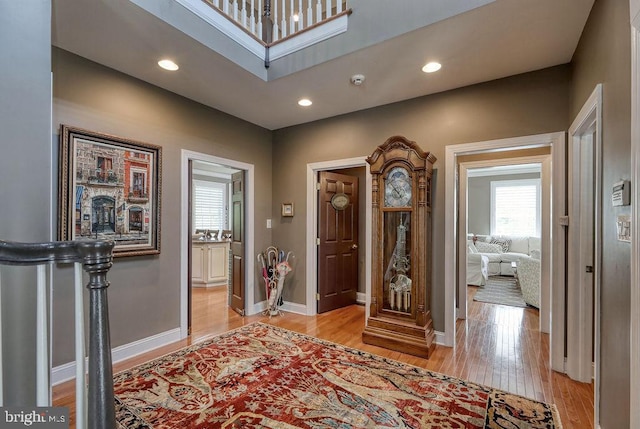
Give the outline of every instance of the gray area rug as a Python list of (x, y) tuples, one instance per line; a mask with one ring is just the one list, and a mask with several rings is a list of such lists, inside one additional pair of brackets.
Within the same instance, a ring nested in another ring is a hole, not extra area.
[(523, 298), (520, 287), (517, 285), (514, 277), (502, 276), (489, 276), (486, 286), (478, 288), (478, 289), (474, 297), (474, 301), (484, 302), (519, 307), (528, 307)]

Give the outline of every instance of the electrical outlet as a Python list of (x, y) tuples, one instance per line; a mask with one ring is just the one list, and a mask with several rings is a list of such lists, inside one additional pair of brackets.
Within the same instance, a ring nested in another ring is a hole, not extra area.
[(272, 219), (267, 219), (266, 222), (266, 227), (267, 229), (271, 229), (272, 227)]

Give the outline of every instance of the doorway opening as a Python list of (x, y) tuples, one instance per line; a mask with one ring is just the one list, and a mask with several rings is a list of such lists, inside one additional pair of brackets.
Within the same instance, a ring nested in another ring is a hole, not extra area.
[(364, 286), (364, 294), (360, 288), (356, 300), (365, 304), (367, 316), (369, 311), (371, 263), (371, 178), (365, 157), (354, 158), (307, 164), (307, 234), (306, 245), (307, 251), (306, 268), (306, 315), (314, 315), (318, 313), (317, 298), (319, 291), (318, 286), (319, 266), (318, 262), (319, 252), (319, 247), (316, 243), (318, 238), (320, 238), (318, 224), (319, 216), (318, 193), (317, 185), (320, 179), (320, 172), (340, 170), (344, 172), (358, 172), (362, 176), (362, 169), (364, 169), (364, 183), (359, 182), (359, 236), (357, 245), (359, 251), (358, 258), (365, 263), (358, 263), (359, 268), (358, 283)]
[[(232, 200), (233, 188), (233, 177), (243, 171), (223, 165), (194, 159), (191, 163), (190, 178), (190, 223), (191, 243), (190, 262), (189, 319), (189, 330), (192, 335), (201, 332), (211, 332), (211, 327), (203, 325), (203, 321), (211, 319), (206, 317), (207, 313), (224, 314), (229, 306), (233, 307), (231, 290), (232, 274), (232, 256), (230, 239), (233, 221), (233, 204)], [(193, 305), (203, 302), (207, 305)]]
[[(201, 168), (195, 172), (202, 173), (202, 168), (209, 170), (221, 169), (231, 176), (227, 198), (229, 214), (227, 230), (231, 237), (229, 244), (231, 251), (226, 268), (228, 274), (233, 281), (241, 279), (241, 298), (235, 284), (227, 291), (227, 301), (235, 310), (236, 304), (231, 304), (240, 297), (245, 315), (257, 314), (261, 310), (254, 304), (254, 258), (243, 256), (254, 254), (254, 197), (255, 193), (254, 176), (254, 165), (246, 163), (195, 152), (183, 150), (181, 162), (181, 258), (180, 317), (181, 339), (189, 336), (191, 293), (190, 283), (193, 258), (190, 254), (193, 250), (195, 228), (190, 225), (192, 219), (189, 213), (193, 164)], [(207, 264), (216, 254), (220, 255), (219, 249), (208, 254)], [(236, 175), (242, 175), (241, 181), (235, 179)], [(234, 213), (239, 213), (240, 217), (234, 217)], [(236, 197), (241, 194), (240, 202)], [(215, 175), (216, 171), (208, 171)], [(200, 239), (200, 233), (195, 238)], [(214, 168), (211, 164), (219, 166)]]
[[(548, 262), (543, 260), (542, 243), (542, 232), (548, 234), (551, 214), (550, 151), (548, 146), (531, 150), (517, 150), (492, 154), (492, 159), (476, 160), (478, 156), (461, 156), (459, 160), (459, 261), (457, 311), (457, 319), (467, 319), (467, 296), (468, 284), (480, 287), (491, 286), (494, 302), (509, 302), (513, 299), (519, 306), (524, 302), (539, 309), (539, 332), (549, 333), (551, 316), (550, 299), (551, 282)], [(505, 296), (495, 295), (502, 287), (492, 287), (496, 284), (513, 284), (503, 291)], [(518, 274), (518, 266), (521, 262), (529, 269)], [(499, 243), (501, 247), (493, 249), (497, 244), (486, 245), (487, 241)], [(518, 297), (517, 291), (523, 287), (524, 297)], [(511, 157), (531, 153), (527, 156)]]
[(553, 185), (550, 199), (551, 213), (548, 220), (542, 222), (541, 251), (543, 264), (541, 270), (541, 276), (549, 276), (551, 287), (550, 305), (552, 318), (550, 322), (551, 344), (551, 367), (556, 370), (563, 371), (564, 365), (564, 287), (553, 287), (553, 285), (564, 285), (564, 263), (552, 263), (552, 261), (564, 261), (565, 249), (565, 233), (558, 220), (551, 225), (550, 219), (558, 219), (565, 214), (565, 178), (564, 174), (565, 156), (565, 132), (554, 133), (447, 146), (445, 150), (445, 167), (447, 172), (445, 180), (445, 328), (443, 344), (454, 347), (457, 299), (458, 281), (458, 265), (461, 259), (459, 229), (459, 205), (460, 197), (458, 165), (459, 157), (481, 153), (488, 153), (489, 158), (492, 153), (549, 146), (551, 151), (549, 177)]

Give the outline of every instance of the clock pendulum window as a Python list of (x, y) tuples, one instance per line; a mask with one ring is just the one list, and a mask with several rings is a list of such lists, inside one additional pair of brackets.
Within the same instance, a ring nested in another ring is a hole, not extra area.
[(370, 311), (363, 335), (363, 342), (427, 358), (431, 355), (435, 346), (430, 307), (431, 269), (431, 177), (435, 157), (404, 137), (394, 136), (378, 147), (368, 159), (372, 176), (372, 286)]

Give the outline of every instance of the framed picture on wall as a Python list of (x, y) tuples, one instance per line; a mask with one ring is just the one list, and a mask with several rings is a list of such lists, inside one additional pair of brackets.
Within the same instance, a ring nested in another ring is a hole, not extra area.
[(282, 206), (282, 216), (285, 217), (292, 217), (294, 216), (294, 212), (293, 203), (289, 203), (283, 203)]
[(59, 240), (69, 241), (110, 240), (115, 241), (114, 256), (131, 256), (160, 254), (160, 221), (162, 152), (159, 146), (69, 126), (61, 124), (59, 166)]

